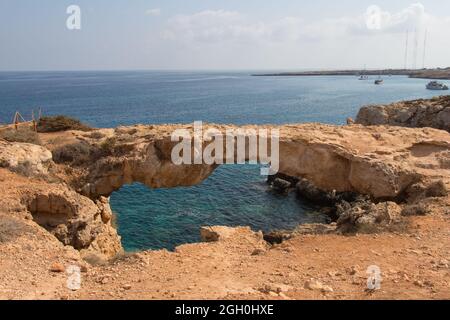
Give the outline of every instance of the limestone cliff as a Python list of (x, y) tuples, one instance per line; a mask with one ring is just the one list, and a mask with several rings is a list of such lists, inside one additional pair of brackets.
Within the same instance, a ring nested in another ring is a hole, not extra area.
[(450, 131), (450, 96), (443, 96), (428, 100), (423, 99), (412, 101), (407, 101), (395, 103), (387, 105), (371, 105), (361, 108), (357, 116), (356, 123), (364, 125), (386, 125), (410, 127), (430, 127), (443, 130)]

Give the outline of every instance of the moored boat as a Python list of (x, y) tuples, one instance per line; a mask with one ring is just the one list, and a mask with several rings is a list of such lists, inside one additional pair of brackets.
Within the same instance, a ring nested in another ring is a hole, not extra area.
[(440, 82), (436, 81), (432, 81), (428, 83), (426, 87), (429, 90), (449, 90), (449, 87), (446, 85)]

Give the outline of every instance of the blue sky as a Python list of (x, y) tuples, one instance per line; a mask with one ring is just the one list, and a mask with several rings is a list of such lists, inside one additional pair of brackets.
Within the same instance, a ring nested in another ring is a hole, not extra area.
[[(419, 3), (411, 1), (357, 0), (325, 1), (280, 0), (276, 1), (258, 0), (168, 0), (164, 1), (148, 0), (0, 0), (0, 70), (103, 70), (132, 69), (233, 69), (279, 69), (352, 68), (403, 67), (406, 35), (406, 30), (410, 29), (410, 48), (408, 54), (408, 66), (423, 66), (424, 31), (428, 29), (428, 41), (425, 66), (450, 66), (450, 36), (446, 35), (450, 29), (450, 1), (434, 0), (423, 0)], [(71, 3), (81, 7), (81, 30), (67, 30), (66, 25), (66, 9)], [(372, 5), (376, 5), (380, 11), (382, 22), (380, 28), (371, 31), (367, 27), (367, 9)], [(417, 29), (418, 51), (414, 54), (415, 33)]]

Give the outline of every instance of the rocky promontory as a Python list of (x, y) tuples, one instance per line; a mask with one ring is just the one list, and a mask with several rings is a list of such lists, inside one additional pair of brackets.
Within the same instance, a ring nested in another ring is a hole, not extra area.
[(356, 123), (364, 125), (384, 125), (410, 127), (414, 128), (419, 127), (429, 127), (449, 131), (450, 133), (450, 96), (442, 96), (428, 100), (422, 99), (410, 101), (399, 102), (387, 105), (371, 105), (361, 108), (356, 119)]

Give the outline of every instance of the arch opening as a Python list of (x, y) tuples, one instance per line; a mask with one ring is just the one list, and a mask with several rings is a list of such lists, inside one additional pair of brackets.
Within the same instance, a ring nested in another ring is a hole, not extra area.
[(123, 186), (111, 195), (111, 207), (116, 216), (118, 231), (122, 238), (122, 243), (126, 251), (133, 251), (153, 249), (165, 249), (172, 250), (180, 244), (200, 242), (199, 227), (220, 225), (229, 226), (249, 226), (254, 230), (268, 232), (275, 230), (288, 230), (305, 223), (325, 223), (330, 222), (328, 216), (319, 212), (320, 207), (311, 204), (297, 197), (295, 192), (281, 194), (271, 189), (267, 182), (267, 178), (260, 175), (260, 165), (221, 165), (206, 179), (200, 184), (189, 187), (150, 189), (145, 185), (138, 183)]

